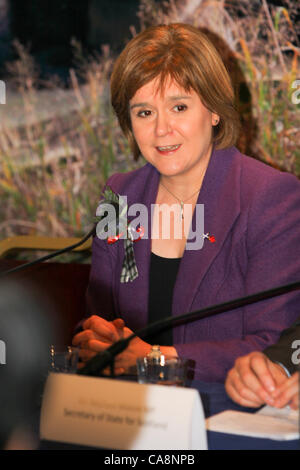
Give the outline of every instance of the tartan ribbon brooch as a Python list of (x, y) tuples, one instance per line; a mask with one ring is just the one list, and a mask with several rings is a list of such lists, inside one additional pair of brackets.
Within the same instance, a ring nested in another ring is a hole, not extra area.
[[(106, 239), (108, 244), (111, 245), (122, 239), (124, 240), (124, 251), (125, 251), (120, 278), (121, 283), (133, 282), (138, 276), (138, 271), (135, 258), (133, 243), (138, 241), (144, 236), (144, 228), (141, 226), (135, 229), (131, 227), (127, 219), (127, 211), (128, 207), (125, 198), (117, 194), (108, 185), (103, 192), (103, 196), (98, 206), (94, 222), (97, 222), (96, 232), (99, 239)], [(139, 236), (134, 237), (135, 233)]]

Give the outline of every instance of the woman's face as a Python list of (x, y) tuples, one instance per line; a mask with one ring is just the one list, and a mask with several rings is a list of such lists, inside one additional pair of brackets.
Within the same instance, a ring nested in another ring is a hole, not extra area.
[(187, 92), (173, 81), (168, 81), (163, 94), (157, 89), (157, 80), (153, 80), (139, 89), (130, 101), (130, 113), (133, 133), (142, 155), (149, 162), (164, 176), (170, 176), (199, 174), (211, 152), (212, 127), (219, 118), (217, 114), (210, 112), (202, 103), (197, 93), (193, 90)]

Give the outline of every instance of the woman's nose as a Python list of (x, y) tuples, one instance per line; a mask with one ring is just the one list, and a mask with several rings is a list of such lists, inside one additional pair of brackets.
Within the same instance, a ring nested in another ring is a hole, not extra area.
[(171, 131), (171, 125), (170, 121), (168, 117), (165, 113), (159, 113), (158, 115), (157, 113), (156, 124), (156, 135), (159, 136), (163, 136), (167, 134)]

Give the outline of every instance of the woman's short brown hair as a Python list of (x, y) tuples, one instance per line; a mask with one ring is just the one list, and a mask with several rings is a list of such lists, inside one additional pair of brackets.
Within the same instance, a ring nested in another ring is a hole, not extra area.
[(221, 116), (219, 123), (214, 129), (213, 138), (216, 148), (225, 148), (234, 145), (239, 133), (239, 117), (234, 105), (234, 94), (229, 75), (217, 51), (206, 35), (193, 26), (187, 24), (173, 23), (175, 24), (153, 26), (134, 37), (127, 45), (116, 61), (113, 70), (111, 80), (111, 100), (122, 130), (130, 144), (136, 160), (140, 153), (132, 132), (129, 108), (129, 102), (137, 91), (141, 87), (158, 77), (158, 85), (162, 90), (168, 79), (172, 79), (180, 86), (187, 91), (194, 90), (199, 96), (203, 104), (211, 111)]

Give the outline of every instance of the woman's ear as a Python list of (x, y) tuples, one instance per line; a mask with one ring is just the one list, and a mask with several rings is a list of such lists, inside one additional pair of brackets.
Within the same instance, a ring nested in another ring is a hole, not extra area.
[(214, 113), (212, 113), (212, 126), (214, 126), (218, 125), (218, 124), (220, 120), (220, 118), (218, 114)]

